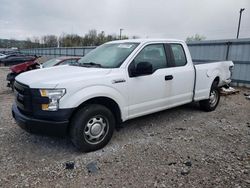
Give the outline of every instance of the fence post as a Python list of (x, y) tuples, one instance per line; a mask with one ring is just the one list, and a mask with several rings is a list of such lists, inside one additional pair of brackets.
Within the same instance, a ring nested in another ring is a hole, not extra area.
[(229, 53), (231, 44), (232, 44), (232, 42), (228, 42), (225, 44), (227, 44), (226, 57), (225, 59), (228, 60)]

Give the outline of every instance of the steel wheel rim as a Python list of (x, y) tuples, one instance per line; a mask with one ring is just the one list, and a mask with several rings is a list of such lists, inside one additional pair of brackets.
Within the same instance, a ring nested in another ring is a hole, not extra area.
[(209, 102), (211, 107), (213, 107), (217, 104), (218, 98), (218, 92), (216, 90), (212, 90), (210, 94), (210, 98)]
[(84, 129), (84, 137), (87, 142), (91, 144), (98, 144), (103, 141), (108, 132), (109, 128), (109, 123), (107, 119), (105, 117), (98, 115), (99, 116), (95, 116), (91, 118), (90, 118), (86, 125)]

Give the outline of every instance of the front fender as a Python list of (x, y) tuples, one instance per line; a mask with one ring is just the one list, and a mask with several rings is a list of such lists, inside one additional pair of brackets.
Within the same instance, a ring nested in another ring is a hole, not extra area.
[(66, 94), (60, 101), (59, 109), (60, 108), (76, 108), (86, 101), (97, 97), (106, 97), (111, 99), (115, 101), (118, 105), (120, 109), (122, 118), (123, 120), (126, 119), (128, 111), (127, 110), (126, 106), (127, 96), (123, 96), (119, 91), (111, 87), (107, 86), (89, 86), (91, 87), (84, 88), (80, 90), (77, 92), (71, 94), (71, 93)]

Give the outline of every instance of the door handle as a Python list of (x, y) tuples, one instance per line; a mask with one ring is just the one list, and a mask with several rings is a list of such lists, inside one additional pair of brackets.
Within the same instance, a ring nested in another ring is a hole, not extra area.
[(172, 80), (173, 78), (173, 76), (171, 75), (167, 75), (166, 77), (165, 75), (165, 80)]

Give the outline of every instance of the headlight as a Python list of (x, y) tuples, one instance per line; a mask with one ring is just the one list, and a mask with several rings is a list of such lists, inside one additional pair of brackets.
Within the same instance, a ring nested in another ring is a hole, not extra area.
[(49, 99), (49, 103), (47, 104), (42, 104), (41, 108), (43, 109), (41, 110), (50, 111), (57, 111), (59, 107), (59, 102), (60, 98), (62, 98), (66, 92), (66, 89), (40, 89), (40, 93), (42, 97), (48, 97)]

